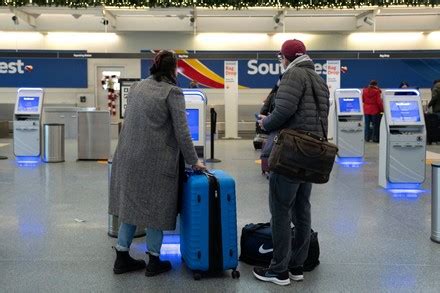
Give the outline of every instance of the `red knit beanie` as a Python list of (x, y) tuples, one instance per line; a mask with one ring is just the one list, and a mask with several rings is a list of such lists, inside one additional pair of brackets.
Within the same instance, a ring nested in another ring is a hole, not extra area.
[(295, 60), (296, 58), (305, 54), (306, 54), (306, 48), (304, 44), (304, 43), (299, 40), (294, 39), (292, 40), (288, 40), (284, 42), (281, 48), (281, 52), (280, 53), (286, 58), (291, 61)]

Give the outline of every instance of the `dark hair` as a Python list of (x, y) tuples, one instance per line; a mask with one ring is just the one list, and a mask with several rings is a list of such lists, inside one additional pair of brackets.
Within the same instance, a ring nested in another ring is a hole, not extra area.
[(372, 86), (377, 86), (378, 82), (375, 80), (371, 80), (369, 85)]
[(403, 86), (410, 87), (409, 83), (405, 81), (402, 81), (399, 86), (399, 88), (403, 88)]
[(160, 82), (164, 80), (164, 78), (175, 84), (176, 84), (176, 79), (177, 57), (173, 52), (162, 50), (154, 57), (153, 64), (150, 68), (150, 73), (156, 81)]

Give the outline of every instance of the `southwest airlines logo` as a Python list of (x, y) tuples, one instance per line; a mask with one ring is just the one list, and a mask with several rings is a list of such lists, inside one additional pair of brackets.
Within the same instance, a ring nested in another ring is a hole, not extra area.
[[(265, 62), (260, 63), (255, 59), (248, 61), (248, 69), (247, 73), (250, 75), (279, 75), (283, 73), (285, 71), (281, 64), (282, 63), (263, 63)], [(315, 70), (317, 74), (322, 75), (327, 75), (327, 63), (322, 64), (320, 63), (315, 63)]]
[(282, 67), (281, 63), (262, 63), (258, 64), (258, 60), (253, 59), (255, 60), (249, 60), (248, 65), (248, 72), (246, 72), (250, 75), (257, 75), (255, 74), (264, 75), (270, 74), (273, 75), (279, 75), (285, 71)]
[(209, 88), (224, 88), (224, 78), (217, 74), (213, 71), (207, 67), (197, 59), (179, 59), (178, 63), (178, 67), (179, 73), (188, 78), (189, 79), (197, 81), (200, 84)]
[[(224, 88), (224, 78), (209, 68), (197, 59), (180, 59), (178, 62), (179, 73), (189, 79), (197, 81), (200, 84), (209, 88)], [(277, 76), (285, 72), (280, 63), (270, 63), (260, 62), (255, 59), (247, 61), (247, 74), (250, 76), (261, 76), (272, 75)], [(315, 63), (315, 71), (321, 75), (327, 75), (327, 63), (322, 64), (320, 63)], [(240, 85), (239, 88), (243, 89), (247, 87)]]
[(0, 74), (24, 74), (25, 72), (25, 65), (20, 59), (15, 62), (0, 62)]
[(14, 74), (18, 73), (19, 74), (23, 74), (24, 72), (24, 66), (25, 68), (23, 61), (19, 60), (16, 61), (18, 62), (0, 62), (0, 74)]
[[(178, 70), (180, 74), (191, 80), (197, 81), (200, 84), (208, 88), (219, 88), (223, 89), (225, 82), (224, 78), (206, 66), (201, 62), (197, 59), (178, 59)], [(185, 51), (177, 50), (176, 53), (181, 55), (188, 53)], [(240, 90), (246, 87), (239, 85)]]
[[(224, 70), (224, 60), (211, 60), (208, 62), (203, 62), (199, 59), (187, 58), (189, 55), (187, 51), (181, 50), (174, 51), (182, 58), (178, 60), (178, 68), (179, 76), (183, 78), (182, 83), (190, 81), (195, 81), (200, 85), (207, 88), (223, 89), (225, 87)], [(276, 60), (251, 59), (249, 60), (238, 60), (239, 64), (238, 73), (239, 89), (252, 88), (271, 88), (276, 82), (278, 76), (284, 72), (282, 65)], [(315, 63), (315, 71), (325, 79), (328, 72), (328, 66), (326, 61), (322, 60)], [(340, 72), (344, 72), (342, 66)], [(153, 49), (151, 52), (156, 53)]]

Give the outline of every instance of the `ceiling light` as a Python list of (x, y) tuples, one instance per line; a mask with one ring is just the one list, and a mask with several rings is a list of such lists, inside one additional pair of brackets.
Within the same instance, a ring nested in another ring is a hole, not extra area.
[(93, 33), (71, 32), (49, 32), (47, 35), (47, 39), (52, 42), (65, 44), (64, 43), (90, 43), (111, 42), (116, 42), (119, 38), (117, 34), (113, 33)]
[(203, 42), (208, 42), (223, 43), (225, 42), (230, 43), (234, 43), (238, 42), (243, 43), (251, 43), (267, 41), (268, 39), (268, 35), (263, 33), (201, 33), (196, 36), (196, 40)]
[(349, 40), (353, 41), (357, 43), (388, 43), (392, 42), (397, 44), (398, 43), (403, 43), (414, 42), (420, 40), (424, 35), (420, 32), (398, 32), (396, 33), (353, 33), (349, 35)]
[(0, 38), (3, 42), (14, 41), (19, 40), (20, 43), (25, 42), (39, 41), (43, 39), (43, 35), (41, 33), (37, 32), (4, 32), (0, 31)]
[(304, 42), (309, 41), (313, 38), (313, 35), (309, 34), (301, 33), (275, 33), (272, 38), (275, 42), (281, 44), (290, 39), (296, 39), (300, 40)]
[(440, 31), (435, 31), (428, 34), (428, 39), (432, 41), (436, 41), (440, 40)]

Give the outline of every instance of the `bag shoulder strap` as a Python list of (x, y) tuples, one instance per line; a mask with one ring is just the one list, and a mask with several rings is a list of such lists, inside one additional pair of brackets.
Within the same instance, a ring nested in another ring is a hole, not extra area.
[(263, 228), (269, 227), (270, 225), (270, 223), (259, 223), (255, 224), (250, 224), (248, 225), (253, 225), (253, 227), (252, 228), (248, 227), (247, 228), (248, 231), (253, 232), (257, 230), (259, 230)]
[(320, 123), (322, 130), (323, 135), (326, 141), (328, 141), (327, 135), (325, 131), (324, 125), (320, 115), (321, 114), (321, 110), (318, 97), (317, 97), (313, 81), (311, 74), (308, 69), (304, 69), (310, 81), (312, 90), (313, 96), (317, 111), (317, 118)]

